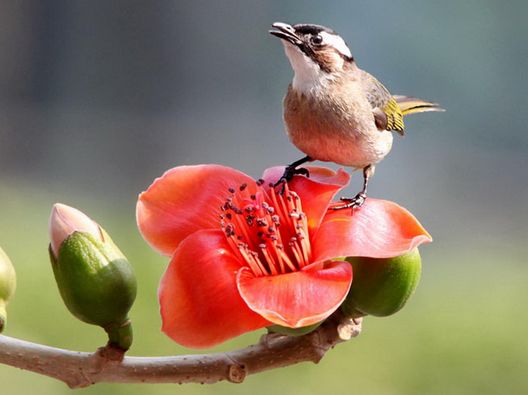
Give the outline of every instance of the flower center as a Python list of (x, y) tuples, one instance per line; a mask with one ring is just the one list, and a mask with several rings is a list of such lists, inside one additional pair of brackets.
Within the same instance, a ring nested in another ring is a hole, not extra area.
[(267, 190), (262, 186), (264, 181), (260, 180), (256, 182), (257, 190), (255, 194), (248, 192), (247, 184), (243, 184), (237, 189), (229, 188), (229, 196), (221, 208), (223, 212), (220, 218), (220, 223), (230, 245), (256, 276), (275, 275), (298, 271), (303, 267), (311, 263), (311, 249), (306, 216), (302, 210), (301, 200), (297, 194), (285, 185), (283, 193), (276, 192), (272, 185)]

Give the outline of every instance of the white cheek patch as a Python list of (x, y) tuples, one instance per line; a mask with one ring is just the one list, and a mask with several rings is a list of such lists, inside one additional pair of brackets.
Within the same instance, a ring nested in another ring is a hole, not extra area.
[(343, 55), (349, 58), (353, 58), (350, 50), (343, 39), (337, 35), (328, 33), (323, 31), (319, 34), (323, 39), (323, 43), (331, 46), (335, 48), (339, 52)]
[(289, 59), (294, 71), (294, 77), (292, 83), (294, 89), (302, 92), (307, 93), (320, 86), (325, 84), (330, 77), (327, 73), (323, 72), (319, 66), (308, 57), (297, 47), (286, 41), (284, 41), (284, 45), (286, 54)]

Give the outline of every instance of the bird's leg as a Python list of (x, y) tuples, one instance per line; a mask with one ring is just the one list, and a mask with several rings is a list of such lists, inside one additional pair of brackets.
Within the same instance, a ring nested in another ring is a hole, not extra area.
[(349, 208), (357, 208), (361, 207), (364, 203), (366, 199), (367, 195), (367, 190), (369, 178), (373, 175), (374, 171), (374, 165), (369, 165), (363, 168), (363, 188), (355, 197), (351, 198), (341, 197), (340, 199), (344, 204), (330, 208), (333, 210), (339, 210)]
[(310, 175), (308, 169), (304, 168), (299, 168), (297, 167), (305, 163), (314, 160), (310, 156), (306, 156), (288, 165), (285, 169), (283, 174), (279, 180), (274, 184), (275, 187), (284, 183), (286, 183), (292, 179), (294, 175), (298, 174), (303, 175), (307, 177)]

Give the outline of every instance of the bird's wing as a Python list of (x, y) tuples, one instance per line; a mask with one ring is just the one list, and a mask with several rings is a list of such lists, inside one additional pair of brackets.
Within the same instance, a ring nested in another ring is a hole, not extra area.
[(399, 133), (403, 135), (404, 131), (403, 113), (400, 107), (385, 86), (370, 74), (362, 70), (361, 79), (360, 79), (363, 90), (367, 99), (372, 107), (376, 125), (379, 130), (397, 131)]

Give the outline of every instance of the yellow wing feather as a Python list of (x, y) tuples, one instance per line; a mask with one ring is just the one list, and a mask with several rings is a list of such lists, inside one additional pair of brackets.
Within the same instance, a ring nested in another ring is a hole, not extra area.
[(394, 98), (390, 98), (386, 105), (382, 110), (387, 116), (387, 125), (386, 129), (396, 131), (403, 135), (404, 129), (404, 124), (403, 117), (404, 113)]

